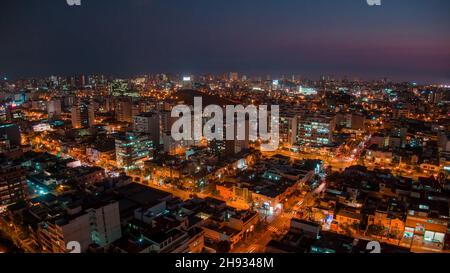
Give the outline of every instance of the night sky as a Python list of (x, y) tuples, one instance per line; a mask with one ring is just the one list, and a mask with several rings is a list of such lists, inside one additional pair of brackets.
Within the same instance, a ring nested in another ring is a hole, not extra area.
[(365, 0), (82, 0), (81, 7), (69, 7), (64, 0), (0, 0), (0, 74), (10, 78), (99, 73), (120, 76), (129, 76), (147, 73), (218, 73), (234, 71), (251, 75), (300, 75), (314, 79), (324, 74), (372, 79), (384, 77), (399, 81), (450, 83), (450, 0), (382, 0), (382, 7), (369, 7)]

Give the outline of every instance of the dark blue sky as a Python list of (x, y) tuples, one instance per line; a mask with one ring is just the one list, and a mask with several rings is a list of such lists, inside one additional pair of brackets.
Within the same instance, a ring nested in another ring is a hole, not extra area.
[(82, 0), (82, 7), (69, 7), (64, 0), (0, 0), (0, 76), (5, 74), (11, 77), (26, 77), (88, 73), (101, 73), (126, 76), (144, 73), (162, 72), (175, 73), (218, 73), (232, 71), (250, 74), (298, 74), (313, 78), (323, 74), (355, 76), (370, 79), (385, 76), (395, 80), (405, 80), (450, 83), (450, 0), (382, 0), (382, 7), (369, 7), (365, 0)]

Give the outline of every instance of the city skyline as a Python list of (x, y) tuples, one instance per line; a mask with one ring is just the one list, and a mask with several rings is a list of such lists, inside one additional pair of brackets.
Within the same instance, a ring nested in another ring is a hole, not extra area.
[(446, 27), (450, 22), (448, 1), (383, 1), (381, 6), (370, 6), (364, 1), (257, 1), (215, 1), (211, 4), (206, 1), (134, 1), (130, 4), (125, 1), (85, 1), (80, 6), (70, 7), (63, 1), (7, 1), (1, 12), (0, 34), (7, 39), (0, 46), (0, 75), (13, 79), (57, 75), (82, 74), (104, 74), (127, 77), (134, 75), (160, 72), (186, 74), (217, 73), (236, 71), (240, 73), (266, 75), (298, 74), (308, 78), (317, 78), (322, 74), (353, 78), (372, 79), (388, 78), (398, 82), (407, 81), (425, 83), (448, 84), (450, 79), (450, 36)]
[[(163, 254), (146, 256), (146, 263), (165, 266), (168, 272), (193, 272), (220, 269), (279, 269), (303, 262), (306, 254), (329, 253), (355, 255), (366, 253), (401, 254), (424, 253), (450, 253), (450, 10), (449, 0), (302, 0), (132, 0), (4, 0), (0, 10), (0, 205), (0, 253)], [(306, 257), (317, 269), (323, 264)], [(348, 268), (351, 263), (339, 261)]]

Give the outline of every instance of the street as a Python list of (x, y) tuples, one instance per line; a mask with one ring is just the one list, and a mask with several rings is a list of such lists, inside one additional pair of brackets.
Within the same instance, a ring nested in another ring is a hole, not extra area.
[(246, 242), (242, 243), (231, 252), (236, 253), (260, 253), (264, 252), (265, 247), (272, 239), (281, 237), (290, 229), (290, 221), (297, 216), (298, 212), (304, 211), (308, 207), (312, 206), (317, 196), (326, 189), (326, 183), (322, 182), (317, 188), (309, 192), (291, 209), (284, 211), (280, 211), (278, 215), (274, 215), (270, 217), (261, 216), (268, 222), (262, 223), (265, 225), (262, 231), (255, 233), (252, 238), (246, 240)]

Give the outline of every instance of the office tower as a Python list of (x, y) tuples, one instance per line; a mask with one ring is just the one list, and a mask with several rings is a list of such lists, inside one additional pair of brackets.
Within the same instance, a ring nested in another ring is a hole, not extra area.
[(442, 132), (438, 134), (438, 141), (439, 149), (444, 152), (450, 152), (450, 134), (447, 132)]
[(70, 96), (65, 96), (63, 102), (64, 107), (69, 108), (73, 106), (76, 101), (76, 98), (74, 96), (68, 95)]
[(1, 115), (0, 118), (0, 122), (3, 121), (8, 123), (12, 121), (12, 113), (11, 108), (10, 106), (6, 106), (4, 107), (4, 111)]
[(297, 142), (299, 144), (306, 144), (314, 146), (319, 146), (328, 145), (332, 143), (332, 134), (335, 128), (335, 121), (334, 117), (328, 116), (303, 116), (298, 119)]
[(51, 83), (53, 87), (58, 87), (59, 85), (58, 77), (56, 76), (51, 76), (50, 75), (49, 80)]
[(187, 89), (191, 89), (193, 85), (192, 86), (193, 82), (193, 77), (191, 76), (184, 76), (182, 80), (182, 84), (183, 88)]
[(98, 106), (95, 102), (91, 101), (88, 106), (88, 111), (89, 123), (89, 127), (95, 126), (96, 123), (95, 118), (95, 113), (97, 108), (98, 110)]
[(132, 100), (131, 98), (125, 97), (126, 98), (121, 98), (117, 100), (115, 109), (116, 117), (117, 121), (124, 122), (132, 123), (133, 121), (132, 117), (133, 113), (133, 105)]
[[(249, 124), (249, 120), (247, 117), (245, 121), (242, 125), (237, 123), (237, 119), (234, 120), (234, 139), (232, 140), (225, 140), (225, 155), (233, 155), (241, 152), (248, 149), (249, 147), (250, 132), (249, 129), (250, 129)], [(245, 132), (244, 139), (239, 140), (238, 138), (238, 134), (237, 134), (239, 126), (244, 126), (245, 130)], [(226, 137), (226, 133), (230, 128), (226, 125), (228, 124), (224, 123), (224, 137)], [(220, 147), (220, 143), (218, 143), (219, 145)]]
[(289, 113), (281, 114), (279, 126), (280, 140), (281, 143), (290, 145), (290, 146), (294, 145), (296, 141), (297, 129), (297, 116), (294, 114)]
[(84, 128), (88, 128), (94, 125), (95, 125), (95, 110), (93, 105), (89, 105), (84, 102), (80, 102), (72, 106), (72, 112), (71, 110), (72, 120), (72, 127), (76, 129)]
[(27, 187), (25, 171), (18, 166), (15, 166), (7, 164), (2, 164), (0, 167), (0, 207), (4, 206), (20, 201), (25, 200), (28, 196), (28, 191)]
[(58, 118), (61, 114), (61, 101), (58, 99), (53, 99), (47, 103), (47, 110), (49, 118)]
[(234, 82), (237, 81), (238, 81), (238, 73), (236, 72), (231, 72), (229, 75), (229, 80)]
[(115, 142), (116, 156), (116, 162), (118, 167), (126, 170), (138, 168), (143, 161), (151, 159), (153, 156), (153, 143), (149, 136), (144, 134), (130, 133), (120, 135), (116, 136)]
[(48, 211), (48, 216), (39, 223), (37, 231), (39, 244), (42, 248), (44, 252), (57, 253), (64, 253), (69, 251), (66, 248), (67, 244), (74, 241), (79, 243), (81, 248), (81, 252), (85, 252), (92, 244), (102, 247), (107, 245), (122, 237), (120, 222), (119, 204), (117, 201), (105, 202), (98, 201), (94, 204), (68, 204), (65, 211), (61, 211), (60, 207), (55, 205), (47, 207), (41, 206)]
[(86, 79), (84, 75), (80, 75), (75, 78), (75, 87), (78, 88), (83, 89), (86, 84)]
[(175, 118), (171, 117), (171, 112), (167, 110), (163, 110), (159, 112), (160, 124), (160, 140), (159, 144), (163, 147), (164, 152), (171, 153), (169, 154), (174, 154), (181, 149), (184, 145), (183, 141), (175, 141), (172, 137), (171, 132), (173, 123), (175, 122), (177, 118)]
[(17, 124), (7, 123), (5, 124), (0, 124), (0, 138), (7, 139), (9, 142), (10, 146), (20, 146), (21, 144), (21, 137), (20, 130)]
[(178, 119), (171, 116), (171, 111), (165, 110), (164, 110), (160, 112), (161, 126), (162, 131), (166, 132), (170, 132), (172, 128), (173, 123)]
[(155, 145), (156, 146), (158, 146), (160, 142), (161, 129), (160, 124), (160, 117), (157, 113), (153, 112), (150, 112), (141, 114), (138, 115), (133, 117), (133, 131), (136, 133), (141, 133), (149, 135), (150, 138)]

